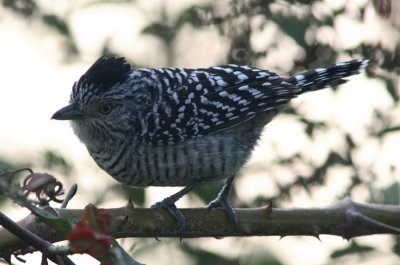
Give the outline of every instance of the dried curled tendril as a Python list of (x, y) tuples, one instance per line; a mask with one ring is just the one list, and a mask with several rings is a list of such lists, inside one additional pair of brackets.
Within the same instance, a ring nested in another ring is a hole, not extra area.
[(14, 176), (23, 171), (28, 171), (30, 174), (25, 177), (23, 181), (22, 189), (24, 192), (25, 196), (27, 196), (31, 193), (35, 193), (39, 203), (47, 202), (52, 201), (60, 203), (64, 200), (59, 198), (59, 196), (63, 195), (64, 191), (62, 183), (53, 176), (47, 173), (36, 173), (32, 170), (28, 168), (24, 168), (14, 171), (0, 172), (0, 178), (4, 179), (7, 181), (11, 181)]
[(34, 192), (39, 201), (53, 201), (61, 203), (63, 200), (56, 197), (64, 194), (63, 187), (62, 183), (57, 180), (56, 178), (49, 174), (45, 173), (31, 173), (24, 179), (22, 188), (29, 194), (30, 192)]

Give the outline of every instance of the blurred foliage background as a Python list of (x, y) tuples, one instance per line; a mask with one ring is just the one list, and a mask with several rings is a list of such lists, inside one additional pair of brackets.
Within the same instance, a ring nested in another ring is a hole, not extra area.
[[(346, 196), (374, 203), (399, 204), (400, 111), (399, 103), (400, 43), (400, 3), (395, 0), (308, 1), (300, 0), (248, 0), (192, 1), (98, 0), (85, 1), (39, 0), (2, 0), (2, 13), (22, 21), (32, 30), (58, 40), (57, 64), (66, 65), (81, 61), (87, 66), (102, 54), (126, 57), (136, 67), (157, 67), (168, 66), (193, 67), (231, 63), (251, 65), (275, 70), (286, 75), (352, 58), (370, 58), (370, 66), (361, 77), (355, 77), (345, 85), (307, 95), (293, 103), (283, 115), (270, 124), (254, 156), (237, 178), (232, 195), (232, 203), (238, 207), (251, 207), (263, 205), (271, 201), (275, 207), (322, 206)], [(343, 264), (364, 263), (397, 264), (400, 251), (400, 238), (392, 236), (373, 236), (347, 242), (322, 236), (322, 243), (306, 238), (284, 239), (279, 242), (276, 238), (238, 239), (194, 239), (188, 240), (164, 239), (160, 242), (150, 239), (126, 239), (121, 241), (137, 260), (151, 264), (225, 264)], [(50, 145), (32, 157), (13, 159), (4, 154), (0, 161), (0, 170), (30, 165), (36, 170), (42, 168), (65, 177), (64, 186), (79, 181), (80, 171), (75, 168), (73, 159), (60, 150)], [(90, 201), (101, 205), (115, 197), (132, 199), (137, 206), (151, 205), (149, 190), (128, 188), (108, 179), (104, 184), (92, 189), (83, 186), (81, 193), (89, 192), (91, 197), (82, 202), (82, 207)], [(214, 198), (221, 185), (215, 185), (201, 188), (190, 194), (185, 206), (202, 205)], [(139, 18), (126, 24), (116, 18), (121, 11)], [(138, 20), (139, 35), (129, 31)], [(87, 40), (91, 34), (98, 36), (91, 42)], [(1, 97), (7, 97), (7, 92), (2, 90)], [(1, 199), (0, 203), (4, 206), (7, 200)], [(149, 189), (153, 194), (160, 190)], [(99, 15), (103, 23), (97, 23)]]

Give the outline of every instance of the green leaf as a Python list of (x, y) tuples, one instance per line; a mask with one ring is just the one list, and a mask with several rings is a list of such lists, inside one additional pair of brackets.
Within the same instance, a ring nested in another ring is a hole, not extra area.
[(400, 236), (394, 236), (395, 242), (395, 243), (392, 248), (393, 253), (394, 253), (399, 256), (400, 256)]
[(60, 169), (64, 174), (68, 175), (72, 172), (73, 168), (72, 164), (68, 161), (61, 155), (56, 153), (56, 152), (49, 150), (44, 152), (44, 166), (48, 169)]
[(382, 190), (383, 199), (384, 200), (379, 203), (386, 204), (399, 205), (400, 203), (400, 184), (397, 182), (394, 183), (385, 189)]
[(121, 191), (125, 196), (125, 197), (129, 199), (130, 198), (134, 204), (134, 205), (138, 205), (143, 206), (145, 202), (145, 189), (141, 188), (137, 188), (131, 187), (124, 185), (117, 184), (112, 188), (116, 191), (120, 193)]
[(215, 199), (222, 186), (223, 185), (218, 185), (212, 184), (214, 185), (202, 186), (200, 187), (195, 189), (194, 191), (188, 194), (189, 197), (193, 196), (191, 195), (193, 194), (197, 195), (203, 202), (207, 204), (208, 203), (212, 200)]
[(134, 2), (137, 0), (94, 0), (82, 4), (83, 7), (92, 6), (94, 6), (104, 4), (121, 4)]
[(233, 265), (239, 265), (240, 261), (233, 258), (223, 257), (225, 256), (221, 255), (197, 248), (195, 248), (187, 244), (182, 244), (182, 249), (183, 251), (191, 256), (192, 264), (198, 265), (207, 264)]
[(377, 135), (381, 137), (382, 136), (388, 133), (390, 133), (400, 131), (400, 124), (399, 126), (395, 126), (386, 128), (379, 132)]
[(4, 205), (8, 200), (8, 197), (0, 194), (0, 206)]
[(138, 262), (131, 257), (118, 243), (115, 239), (112, 239), (112, 251), (116, 260), (116, 262), (112, 264), (121, 265), (143, 265), (143, 264)]
[(21, 167), (14, 164), (13, 164), (3, 159), (0, 159), (0, 171), (5, 171), (12, 170), (16, 168)]
[(203, 17), (202, 19), (201, 13), (205, 15), (211, 13), (211, 8), (213, 8), (209, 5), (205, 6), (201, 6), (203, 7), (197, 6), (192, 6), (181, 12), (175, 24), (175, 29), (180, 29), (181, 27), (187, 23), (194, 27), (200, 27), (204, 25), (206, 21), (205, 22)]
[(309, 25), (309, 21), (307, 20), (304, 21), (294, 16), (285, 16), (281, 14), (275, 14), (269, 18), (276, 23), (280, 28), (283, 31), (297, 43), (301, 46), (303, 47), (308, 46), (306, 45), (304, 36)]
[(21, 15), (25, 18), (29, 18), (35, 15), (38, 10), (38, 7), (35, 0), (15, 1), (17, 0), (4, 0), (3, 2), (2, 0), (2, 5), (6, 8), (10, 9), (14, 12), (19, 15)]
[(149, 25), (142, 30), (142, 34), (147, 34), (152, 35), (161, 39), (165, 42), (168, 43), (170, 43), (173, 39), (175, 35), (175, 31), (171, 29), (168, 25), (155, 22)]
[(331, 151), (328, 156), (325, 163), (328, 167), (329, 166), (336, 164), (343, 165), (347, 165), (350, 163), (338, 153), (334, 151)]
[(62, 234), (66, 235), (72, 228), (71, 224), (68, 220), (61, 218), (59, 218), (51, 207), (43, 208), (39, 208), (35, 206), (31, 205), (25, 205), (28, 209), (42, 221), (53, 228), (55, 230), (59, 233)]
[(363, 254), (368, 253), (374, 251), (374, 248), (370, 246), (363, 245), (359, 245), (354, 239), (349, 246), (344, 248), (333, 251), (330, 256), (334, 259), (335, 258), (343, 257), (343, 256), (355, 254)]
[[(183, 243), (181, 246), (183, 251), (187, 254), (191, 256), (192, 264), (199, 265), (207, 264), (230, 265), (237, 265), (244, 263), (236, 258), (229, 257), (215, 253), (202, 249), (194, 247), (188, 244)], [(250, 265), (281, 265), (284, 264), (277, 259), (270, 253), (264, 250), (260, 251), (256, 250), (246, 256), (245, 259), (246, 260), (245, 264)]]
[(317, 122), (313, 121), (300, 117), (299, 119), (306, 127), (305, 131), (308, 136), (311, 137), (313, 136), (313, 133), (315, 130), (316, 129), (320, 130), (326, 128), (326, 123), (322, 122)]
[(47, 14), (46, 14), (42, 16), (42, 18), (43, 22), (49, 26), (54, 29), (59, 33), (64, 36), (69, 37), (71, 36), (70, 33), (69, 27), (65, 21), (55, 15)]
[(386, 80), (384, 79), (386, 85), (386, 89), (389, 94), (393, 100), (393, 101), (397, 103), (399, 100), (399, 94), (393, 81), (391, 80)]

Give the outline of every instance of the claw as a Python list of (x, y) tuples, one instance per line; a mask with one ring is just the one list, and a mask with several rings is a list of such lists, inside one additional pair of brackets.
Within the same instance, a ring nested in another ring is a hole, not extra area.
[(176, 206), (174, 202), (168, 198), (167, 198), (163, 200), (159, 202), (158, 202), (151, 206), (151, 208), (163, 208), (167, 209), (170, 214), (174, 217), (176, 221), (180, 231), (184, 231), (183, 230), (186, 224), (185, 218), (183, 215)]
[(228, 199), (229, 192), (232, 185), (233, 179), (233, 177), (227, 179), (224, 185), (216, 198), (207, 205), (208, 209), (220, 207), (222, 206), (224, 208), (228, 215), (228, 217), (234, 226), (235, 231), (238, 224), (238, 220), (237, 215), (235, 211), (231, 205)]
[[(175, 203), (177, 201), (183, 196), (194, 189), (208, 179), (204, 179), (195, 181), (188, 186), (178, 192), (151, 206), (151, 208), (163, 208), (167, 209), (170, 214), (174, 217), (177, 222), (180, 231), (181, 233), (184, 229), (186, 222), (185, 218), (176, 206)], [(237, 215), (235, 211), (232, 207), (228, 199), (229, 192), (233, 181), (233, 177), (231, 177), (226, 180), (225, 185), (224, 185), (216, 198), (208, 204), (207, 208), (214, 208), (222, 206), (226, 210), (228, 217), (234, 225), (235, 231), (238, 224), (238, 220)]]
[(228, 215), (228, 217), (236, 229), (236, 228), (238, 224), (238, 220), (237, 215), (235, 211), (231, 205), (227, 197), (218, 196), (217, 198), (210, 202), (207, 206), (208, 209), (215, 208), (217, 208), (221, 206), (223, 207)]
[(179, 229), (180, 232), (182, 232), (186, 224), (186, 221), (184, 216), (183, 215), (176, 206), (175, 203), (177, 201), (183, 196), (194, 189), (203, 182), (201, 181), (194, 181), (193, 183), (176, 193), (170, 196), (159, 202), (158, 202), (151, 206), (151, 208), (163, 208), (167, 209), (170, 214), (176, 219)]

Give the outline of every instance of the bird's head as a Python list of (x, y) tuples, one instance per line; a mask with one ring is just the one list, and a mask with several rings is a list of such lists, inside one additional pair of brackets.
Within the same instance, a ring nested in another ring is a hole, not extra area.
[(114, 138), (121, 138), (121, 134), (130, 133), (126, 131), (134, 129), (135, 117), (140, 109), (144, 108), (148, 100), (146, 89), (142, 89), (146, 86), (141, 80), (132, 70), (130, 64), (127, 63), (124, 58), (110, 58), (100, 57), (73, 86), (69, 104), (53, 114), (52, 119), (61, 120), (71, 120), (74, 131), (77, 135), (87, 146), (90, 141), (98, 141), (111, 140)]

